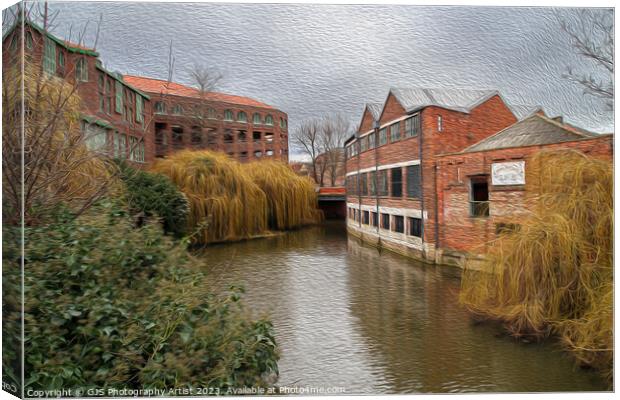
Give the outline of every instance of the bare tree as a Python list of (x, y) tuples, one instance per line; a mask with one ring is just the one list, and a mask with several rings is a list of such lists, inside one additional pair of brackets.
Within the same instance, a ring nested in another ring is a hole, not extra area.
[(585, 93), (604, 99), (609, 109), (613, 109), (614, 87), (614, 82), (613, 78), (614, 70), (614, 14), (612, 10), (595, 10), (581, 9), (576, 19), (570, 22), (565, 19), (560, 19), (560, 25), (563, 31), (567, 34), (572, 45), (579, 55), (594, 62), (596, 73), (575, 72), (571, 66), (564, 77), (582, 86)]
[(337, 180), (338, 174), (342, 169), (344, 161), (344, 149), (343, 151), (344, 142), (350, 133), (350, 122), (342, 114), (324, 115), (322, 126), (322, 140), (324, 144), (324, 152), (326, 164), (326, 170), (329, 175), (331, 186), (335, 186)]
[(198, 91), (199, 95), (199, 103), (194, 106), (192, 115), (200, 129), (200, 138), (201, 142), (204, 140), (202, 131), (204, 130), (208, 116), (207, 98), (209, 93), (214, 90), (222, 79), (223, 75), (217, 71), (202, 64), (195, 64), (189, 72), (194, 84)]
[[(9, 223), (19, 223), (23, 209), (26, 224), (35, 224), (60, 204), (71, 207), (78, 216), (111, 188), (114, 176), (114, 171), (104, 155), (88, 150), (86, 143), (89, 139), (82, 132), (79, 119), (81, 100), (77, 92), (79, 82), (66, 80), (43, 72), (42, 68), (29, 57), (23, 57), (21, 46), (18, 51), (13, 51), (10, 56), (12, 60), (3, 70), (3, 87), (2, 91), (3, 107), (2, 131), (3, 147), (3, 192), (4, 200), (3, 215)], [(48, 10), (42, 10), (43, 26), (50, 27)], [(23, 40), (23, 31), (17, 27), (13, 34)], [(28, 15), (37, 12), (38, 8), (28, 9)], [(67, 71), (68, 76), (73, 71)]]
[(321, 163), (318, 159), (319, 155), (323, 152), (323, 144), (321, 140), (321, 125), (319, 120), (315, 119), (312, 119), (303, 121), (297, 129), (295, 135), (295, 142), (306, 155), (310, 157), (312, 173), (312, 176), (316, 183), (322, 184), (319, 178), (323, 174), (317, 173)]

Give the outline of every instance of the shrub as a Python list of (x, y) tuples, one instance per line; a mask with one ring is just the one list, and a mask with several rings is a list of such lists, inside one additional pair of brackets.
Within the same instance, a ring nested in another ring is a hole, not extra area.
[(160, 216), (164, 231), (179, 237), (186, 233), (187, 227), (187, 219), (189, 211), (189, 203), (183, 193), (164, 175), (150, 173), (133, 168), (125, 163), (120, 163), (120, 176), (125, 185), (125, 194), (130, 212), (134, 214), (142, 215), (146, 217)]
[[(244, 311), (240, 301), (242, 290), (232, 287), (226, 295), (215, 295), (209, 291), (198, 261), (164, 235), (156, 224), (147, 224), (135, 230), (126, 213), (112, 204), (100, 204), (78, 218), (58, 218), (53, 224), (25, 229), (25, 258), (25, 389), (93, 388), (170, 388), (207, 387), (225, 389), (231, 387), (266, 385), (269, 378), (277, 374), (277, 351), (270, 322), (264, 319), (250, 320)], [(5, 292), (5, 332), (19, 331), (20, 316), (19, 299), (20, 267), (19, 229), (4, 226), (3, 285)], [(8, 351), (3, 355), (3, 369), (10, 371), (19, 351)]]
[(242, 165), (248, 175), (261, 189), (266, 194), (268, 205), (268, 220), (270, 228), (280, 230), (289, 229), (319, 222), (323, 216), (316, 206), (318, 201), (314, 183), (309, 178), (299, 176), (286, 164), (280, 161), (262, 160)]
[(552, 153), (540, 153), (528, 161), (528, 178), (530, 191), (537, 194), (536, 205), (530, 218), (522, 222), (521, 229), (516, 233), (504, 235), (499, 239), (489, 257), (488, 273), (480, 273), (466, 269), (463, 274), (461, 296), (461, 301), (473, 312), (503, 321), (507, 329), (515, 336), (529, 335), (539, 339), (556, 334), (581, 363), (598, 368), (611, 380), (613, 368), (613, 331), (612, 327), (613, 279), (613, 174), (611, 163), (592, 159), (574, 151)]
[(208, 243), (249, 238), (264, 233), (267, 227), (266, 219), (267, 205), (266, 196), (261, 190), (244, 172), (240, 164), (223, 153), (206, 151), (178, 151), (166, 159), (158, 160), (151, 171), (167, 175), (188, 198), (191, 210), (188, 221), (191, 228), (198, 230), (193, 237), (197, 243)]

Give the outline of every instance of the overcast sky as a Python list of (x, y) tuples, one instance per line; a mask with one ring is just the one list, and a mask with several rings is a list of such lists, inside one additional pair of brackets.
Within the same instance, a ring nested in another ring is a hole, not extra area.
[(613, 112), (606, 111), (602, 101), (584, 95), (581, 88), (563, 78), (568, 66), (584, 72), (594, 71), (591, 63), (578, 57), (558, 25), (558, 17), (571, 20), (577, 15), (575, 9), (454, 7), (354, 5), (298, 5), (139, 3), (58, 3), (50, 3), (50, 9), (60, 11), (55, 23), (55, 33), (65, 37), (71, 25), (74, 32), (90, 21), (85, 43), (92, 44), (96, 23), (101, 13), (103, 20), (97, 48), (107, 68), (125, 73), (166, 79), (169, 41), (173, 42), (176, 64), (174, 79), (182, 83), (191, 83), (187, 71), (196, 62), (212, 66), (225, 74), (218, 91), (252, 97), (273, 105), (288, 113), (291, 135), (301, 120), (336, 111), (346, 114), (356, 126), (365, 102), (383, 102), (390, 86), (489, 88), (498, 89), (509, 102), (540, 105), (551, 115), (564, 115), (567, 121), (598, 132), (613, 132)]

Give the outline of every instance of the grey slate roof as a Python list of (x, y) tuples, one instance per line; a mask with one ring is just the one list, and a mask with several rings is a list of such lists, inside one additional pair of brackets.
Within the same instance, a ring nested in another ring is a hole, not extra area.
[(480, 90), (458, 89), (436, 89), (414, 88), (391, 88), (390, 91), (403, 106), (407, 112), (415, 111), (430, 106), (434, 106), (462, 112), (469, 113), (471, 109), (495, 95), (500, 94), (495, 90)]
[(562, 124), (547, 117), (538, 114), (534, 114), (477, 143), (465, 149), (463, 152), (470, 152), (534, 145), (550, 144), (599, 136), (597, 134), (581, 129), (577, 129), (567, 124)]
[(382, 111), (383, 105), (382, 103), (367, 103), (366, 106), (371, 113), (373, 117), (373, 118), (376, 122), (380, 117)]

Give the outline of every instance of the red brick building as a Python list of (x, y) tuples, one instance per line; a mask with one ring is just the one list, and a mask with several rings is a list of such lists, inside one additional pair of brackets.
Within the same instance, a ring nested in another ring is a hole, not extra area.
[(437, 263), (462, 265), (465, 257), (485, 253), (488, 240), (495, 238), (498, 231), (508, 228), (527, 212), (525, 184), (506, 184), (490, 181), (503, 173), (514, 177), (514, 167), (520, 172), (527, 157), (540, 149), (576, 148), (593, 155), (611, 158), (611, 136), (601, 136), (546, 117), (540, 108), (527, 108), (529, 116), (518, 122), (515, 114), (522, 114), (508, 107), (497, 92), (457, 90), (391, 89), (384, 106), (366, 105), (358, 133), (346, 142), (347, 227), (349, 232), (371, 243), (417, 258)]
[(587, 155), (613, 162), (613, 135), (599, 135), (562, 123), (560, 119), (552, 119), (540, 114), (534, 114), (529, 117), (470, 147), (461, 152), (441, 156), (437, 162), (437, 193), (439, 214), (438, 223), (441, 228), (437, 244), (441, 251), (440, 258), (443, 263), (462, 265), (466, 254), (483, 254), (488, 251), (489, 241), (496, 239), (499, 233), (506, 229), (513, 229), (529, 214), (532, 204), (528, 196), (533, 194), (527, 190), (526, 173), (528, 161), (536, 152), (563, 149), (575, 149)]
[(42, 65), (44, 73), (61, 78), (76, 86), (78, 94), (82, 100), (82, 128), (87, 146), (93, 150), (104, 152), (111, 156), (127, 159), (139, 166), (145, 165), (176, 150), (188, 148), (223, 151), (242, 162), (265, 157), (288, 161), (288, 121), (287, 114), (259, 101), (245, 97), (209, 92), (202, 96), (197, 89), (156, 79), (123, 75), (105, 69), (95, 49), (62, 40), (27, 19), (24, 24), (18, 23), (3, 36), (3, 64), (5, 68), (21, 63), (21, 44), (23, 39), (26, 58), (38, 65)]
[(418, 258), (434, 261), (439, 232), (437, 228), (436, 161), (441, 153), (460, 151), (518, 121), (497, 91), (450, 89), (391, 88), (384, 104), (368, 104), (364, 110), (357, 134), (345, 143), (348, 228), (350, 232), (367, 240), (411, 255)]
[(149, 96), (126, 82), (120, 74), (106, 70), (99, 59), (99, 54), (93, 49), (63, 40), (46, 31), (31, 21), (26, 21), (23, 25), (19, 22), (3, 36), (3, 68), (21, 64), (22, 56), (21, 50), (22, 38), (24, 45), (24, 57), (36, 65), (42, 65), (43, 73), (63, 79), (76, 87), (76, 91), (82, 101), (82, 126), (86, 144), (90, 149), (127, 159), (138, 165), (151, 161), (154, 153), (153, 136), (153, 124), (149, 123), (152, 112)]
[(155, 138), (155, 157), (163, 157), (178, 149), (208, 149), (222, 151), (242, 162), (268, 157), (288, 162), (288, 119), (287, 114), (269, 105), (250, 98), (214, 92), (207, 92), (202, 95), (198, 89), (172, 82), (150, 78), (126, 75), (123, 80), (151, 95), (154, 111), (153, 117)]

